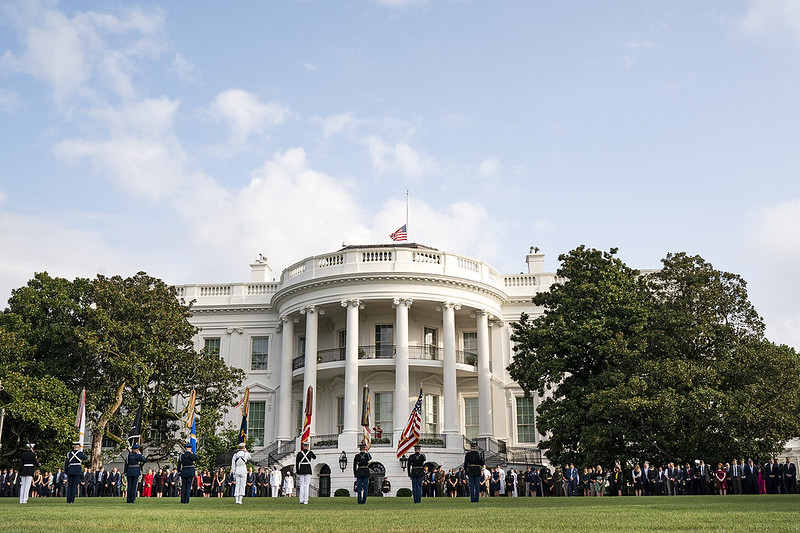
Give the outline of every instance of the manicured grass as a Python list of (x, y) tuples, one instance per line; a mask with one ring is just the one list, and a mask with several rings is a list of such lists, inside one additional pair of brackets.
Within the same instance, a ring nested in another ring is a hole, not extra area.
[(246, 498), (244, 505), (235, 505), (232, 499), (192, 499), (189, 505), (181, 505), (177, 499), (138, 498), (135, 505), (127, 505), (122, 498), (81, 498), (70, 506), (62, 499), (46, 498), (30, 499), (28, 505), (21, 505), (13, 498), (0, 498), (0, 533), (43, 531), (187, 532), (302, 531), (339, 531), (343, 532), (376, 531), (383, 533), (395, 531), (449, 531), (458, 532), (481, 531), (559, 531), (564, 532), (619, 531), (800, 531), (800, 495), (778, 496), (734, 496), (619, 498), (488, 498), (475, 505), (463, 498), (424, 499), (420, 505), (413, 505), (410, 498), (370, 498), (365, 505), (357, 505), (355, 498), (312, 498), (308, 506), (299, 505), (297, 499)]

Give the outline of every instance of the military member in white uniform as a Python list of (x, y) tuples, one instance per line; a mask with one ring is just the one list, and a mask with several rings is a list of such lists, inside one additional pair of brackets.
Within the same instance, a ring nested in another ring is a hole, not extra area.
[(247, 475), (247, 462), (252, 460), (251, 454), (246, 450), (245, 443), (240, 443), (238, 451), (232, 456), (231, 470), (235, 478), (235, 490), (234, 495), (236, 504), (242, 504), (244, 495)]

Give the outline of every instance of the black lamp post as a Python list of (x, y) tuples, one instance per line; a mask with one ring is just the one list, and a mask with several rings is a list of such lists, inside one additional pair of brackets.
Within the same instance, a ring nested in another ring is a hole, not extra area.
[(343, 473), (347, 467), (348, 459), (345, 451), (342, 451), (340, 456), (339, 459), (339, 465), (340, 469), (341, 469)]
[(408, 461), (408, 459), (406, 455), (405, 454), (401, 456), (400, 461), (401, 467), (403, 471), (405, 471)]

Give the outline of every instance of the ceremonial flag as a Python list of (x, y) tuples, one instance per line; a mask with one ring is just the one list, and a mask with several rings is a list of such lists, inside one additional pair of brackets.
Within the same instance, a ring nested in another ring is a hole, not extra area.
[(242, 420), (239, 434), (238, 443), (240, 444), (246, 442), (248, 429), (249, 400), (249, 399), (249, 386), (245, 390), (244, 399), (238, 404), (242, 406), (243, 411)]
[(190, 397), (188, 409), (187, 423), (187, 427), (191, 427), (190, 431), (189, 440), (192, 446), (192, 453), (196, 453), (196, 449), (197, 445), (196, 440), (196, 429), (195, 414), (196, 392), (197, 391), (193, 390)]
[(80, 444), (81, 449), (83, 449), (84, 438), (85, 434), (85, 424), (86, 418), (85, 414), (86, 402), (86, 392), (84, 387), (79, 397), (79, 404), (76, 419), (75, 426), (79, 431), (79, 435), (78, 440)]
[(370, 406), (369, 389), (368, 385), (365, 385), (363, 391), (362, 414), (361, 424), (364, 429), (364, 435), (363, 440), (366, 447), (366, 451), (369, 451), (371, 444), (370, 421)]
[(412, 449), (414, 445), (419, 442), (419, 436), (421, 425), (421, 417), (423, 393), (421, 386), (418, 399), (410, 415), (406, 426), (401, 434), (398, 444), (397, 457), (399, 458)]
[(404, 223), (404, 225), (391, 234), (390, 233), (390, 238), (394, 241), (407, 241), (407, 227)]
[(304, 424), (301, 436), (301, 444), (304, 442), (308, 442), (310, 438), (311, 424), (313, 405), (313, 387), (309, 386), (307, 390), (306, 402), (305, 407), (305, 417)]
[(133, 424), (130, 429), (129, 434), (128, 441), (130, 446), (137, 444), (141, 444), (141, 431), (143, 411), (144, 401), (144, 396), (141, 397), (140, 403), (135, 416)]

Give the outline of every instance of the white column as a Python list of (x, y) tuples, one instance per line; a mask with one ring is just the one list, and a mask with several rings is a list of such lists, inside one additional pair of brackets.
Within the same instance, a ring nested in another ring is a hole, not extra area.
[(281, 328), (281, 352), (279, 396), (278, 403), (278, 440), (292, 440), (291, 427), (292, 377), (292, 367), (294, 351), (294, 324), (297, 319), (287, 316), (282, 316), (280, 320), (282, 324)]
[(396, 355), (395, 360), (396, 370), (394, 408), (394, 443), (398, 442), (399, 437), (407, 421), (409, 413), (409, 382), (408, 317), (408, 310), (412, 303), (412, 299), (396, 298), (392, 302), (396, 310), (395, 338), (396, 346)]
[(306, 315), (306, 339), (305, 350), (304, 383), (302, 392), (304, 405), (303, 408), (305, 413), (305, 400), (307, 396), (306, 392), (309, 386), (313, 387), (312, 412), (313, 413), (310, 431), (311, 435), (316, 435), (316, 421), (318, 417), (318, 413), (316, 407), (318, 394), (317, 385), (317, 364), (318, 330), (318, 320), (319, 310), (314, 306), (308, 306), (301, 310), (301, 313)]
[(479, 437), (492, 437), (492, 409), (491, 386), (491, 376), (489, 364), (489, 346), (488, 313), (486, 310), (476, 310), (475, 314), (477, 321), (478, 363), (478, 383), (479, 405)]
[(344, 411), (344, 424), (343, 433), (355, 435), (359, 432), (359, 401), (358, 378), (358, 350), (359, 328), (359, 311), (361, 303), (358, 299), (352, 300), (342, 300), (341, 305), (346, 308), (346, 333), (345, 366)]
[(444, 348), (443, 361), (443, 395), (444, 403), (443, 434), (459, 434), (458, 415), (456, 370), (456, 336), (454, 311), (460, 309), (460, 305), (449, 302), (444, 302), (441, 307), (443, 314), (443, 344)]

